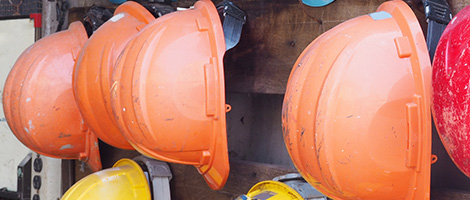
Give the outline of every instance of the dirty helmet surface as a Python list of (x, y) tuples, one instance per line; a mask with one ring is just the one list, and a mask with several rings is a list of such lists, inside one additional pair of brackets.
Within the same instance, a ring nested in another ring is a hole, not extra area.
[(3, 96), (3, 103), (5, 115), (9, 126), (17, 138), (26, 146), (37, 153), (55, 158), (68, 159), (79, 159), (88, 163), (93, 171), (99, 170), (101, 166), (97, 137), (91, 132), (84, 122), (74, 98), (72, 87), (72, 75), (74, 66), (80, 51), (87, 39), (87, 34), (81, 22), (73, 22), (68, 29), (45, 37), (35, 43), (23, 52), (8, 75)]
[(470, 75), (469, 65), (470, 59), (470, 25), (470, 8), (468, 5), (456, 15), (447, 26), (442, 35), (437, 47), (433, 63), (432, 86), (432, 108), (435, 124), (441, 140), (448, 153), (458, 168), (466, 175), (470, 177), (470, 117), (469, 113)]
[(113, 17), (96, 30), (84, 46), (80, 53), (75, 69), (73, 83), (75, 99), (83, 116), (85, 122), (96, 135), (102, 140), (108, 144), (118, 148), (127, 149), (133, 149), (126, 139), (121, 133), (115, 121), (114, 115), (111, 106), (110, 90), (112, 86), (111, 80), (113, 71), (117, 62), (119, 56), (130, 39), (135, 35), (151, 21), (155, 19), (146, 9), (136, 2), (128, 1), (118, 7), (115, 12)]
[(216, 9), (212, 2), (208, 0), (197, 1), (193, 9), (170, 13), (158, 18), (150, 23), (131, 40), (123, 52), (113, 73), (113, 82), (111, 102), (113, 111), (121, 131), (135, 149), (144, 155), (164, 161), (182, 164), (194, 165), (203, 176), (209, 186), (213, 189), (221, 189), (227, 180), (229, 172), (225, 112), (230, 109), (225, 104), (223, 57), (226, 49), (221, 21)]
[(313, 41), (303, 52), (293, 67), (288, 83), (282, 111), (282, 127), (286, 146), (295, 166), (306, 180), (319, 191), (333, 199), (430, 199), (431, 130), (430, 97), (431, 66), (425, 40), (419, 24), (411, 9), (402, 1), (389, 1), (382, 4), (376, 12), (349, 20), (329, 30)]

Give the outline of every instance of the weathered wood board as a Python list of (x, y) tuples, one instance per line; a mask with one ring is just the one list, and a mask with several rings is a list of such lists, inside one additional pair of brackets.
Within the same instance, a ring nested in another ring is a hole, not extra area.
[(266, 180), (270, 180), (275, 177), (289, 173), (296, 172), (295, 168), (289, 168), (277, 165), (273, 165), (243, 161), (231, 161), (230, 165), (231, 171), (225, 187), (219, 191), (214, 191), (210, 189), (204, 181), (202, 177), (193, 166), (170, 164), (171, 169), (174, 176), (171, 182), (172, 198), (174, 200), (228, 200), (233, 199), (242, 194), (246, 194), (252, 186), (259, 182)]
[[(295, 0), (241, 0), (234, 2), (248, 14), (247, 22), (243, 29), (241, 42), (233, 49), (228, 51), (225, 56), (226, 86), (227, 90), (233, 92), (264, 93), (272, 93), (283, 94), (292, 67), (298, 57), (307, 45), (322, 33), (343, 22), (358, 16), (374, 12), (384, 0), (338, 0), (325, 7), (317, 8), (307, 7)], [(427, 27), (424, 17), (424, 9), (420, 0), (406, 1), (414, 11), (425, 31)], [(470, 2), (463, 0), (449, 0), (452, 9), (455, 14)]]

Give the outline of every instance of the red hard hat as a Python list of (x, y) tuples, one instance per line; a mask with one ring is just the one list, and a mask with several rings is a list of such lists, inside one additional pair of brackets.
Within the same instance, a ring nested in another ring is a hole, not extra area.
[(470, 70), (469, 66), (470, 56), (470, 6), (468, 6), (460, 11), (446, 27), (438, 44), (435, 55), (433, 64), (432, 87), (432, 108), (434, 120), (440, 137), (448, 153), (454, 162), (464, 174), (470, 177), (470, 114), (470, 106)]
[(111, 79), (112, 73), (118, 58), (128, 41), (152, 20), (155, 19), (144, 7), (137, 3), (132, 1), (128, 1), (118, 7), (115, 12), (113, 17), (101, 26), (90, 38), (85, 44), (81, 52), (75, 69), (73, 82), (75, 98), (85, 121), (85, 122), (96, 135), (105, 142), (116, 147), (126, 149), (133, 149), (126, 139), (121, 133), (116, 123), (111, 107), (110, 97)]
[(38, 41), (24, 51), (15, 64), (8, 77), (6, 82), (3, 96), (4, 110), (7, 121), (12, 131), (21, 142), (32, 150), (43, 155), (64, 159), (80, 159), (88, 162), (93, 170), (99, 170), (101, 166), (97, 137), (92, 133), (84, 123), (74, 100), (72, 88), (72, 75), (75, 62), (82, 47), (87, 39), (87, 35), (84, 26), (79, 22), (73, 22), (67, 30), (50, 35)]
[(288, 151), (296, 167), (306, 180), (324, 194), (334, 199), (414, 199), (418, 200), (429, 199), (430, 183), (431, 141), (430, 88), (431, 66), (425, 40), (418, 22), (412, 11), (404, 1), (389, 1), (382, 4), (375, 13), (354, 18), (337, 26), (326, 32), (312, 42), (299, 57), (292, 70), (288, 83), (282, 111), (282, 123), (284, 138)]
[(228, 176), (229, 170), (226, 135), (224, 76), (223, 67), (223, 56), (225, 52), (225, 45), (224, 36), (220, 20), (215, 6), (208, 0), (201, 0), (196, 3), (193, 9), (172, 13), (156, 19), (149, 24), (131, 40), (120, 58), (116, 69), (113, 74), (112, 105), (119, 127), (130, 143), (141, 153), (160, 160), (177, 163), (195, 165), (211, 188), (216, 189), (222, 188)]

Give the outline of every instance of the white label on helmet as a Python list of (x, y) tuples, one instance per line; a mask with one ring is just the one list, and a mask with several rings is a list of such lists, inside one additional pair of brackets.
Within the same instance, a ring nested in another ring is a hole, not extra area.
[(116, 15), (109, 19), (109, 20), (113, 22), (116, 22), (125, 16), (124, 15), (123, 13), (120, 13)]

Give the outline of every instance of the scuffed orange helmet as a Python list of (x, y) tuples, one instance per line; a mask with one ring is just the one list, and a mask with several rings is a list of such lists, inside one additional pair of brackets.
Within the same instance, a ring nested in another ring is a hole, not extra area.
[(72, 75), (75, 62), (83, 45), (88, 38), (84, 26), (79, 22), (73, 22), (67, 30), (50, 35), (38, 41), (24, 51), (15, 64), (8, 77), (6, 82), (3, 96), (4, 110), (7, 121), (11, 129), (18, 139), (26, 146), (39, 154), (62, 159), (79, 159), (88, 162), (93, 170), (99, 170), (101, 166), (97, 137), (92, 133), (84, 123), (74, 100), (72, 88)]
[(118, 58), (128, 41), (152, 20), (155, 19), (145, 8), (136, 2), (128, 1), (118, 7), (115, 12), (113, 17), (101, 26), (90, 38), (85, 44), (81, 52), (75, 68), (73, 85), (75, 97), (81, 112), (86, 123), (95, 134), (106, 143), (119, 148), (128, 149), (133, 149), (126, 139), (121, 133), (116, 123), (111, 107), (110, 97), (111, 79), (112, 73)]
[(295, 166), (307, 181), (321, 192), (334, 199), (414, 199), (418, 200), (429, 199), (430, 185), (431, 141), (430, 88), (431, 66), (425, 40), (419, 24), (411, 9), (402, 1), (390, 1), (382, 4), (375, 13), (358, 17), (343, 23), (324, 33), (310, 44), (300, 56), (293, 68), (289, 79), (282, 112), (282, 124), (285, 143)]
[(176, 163), (194, 165), (204, 177), (209, 186), (214, 189), (221, 189), (226, 182), (229, 172), (229, 168), (226, 135), (226, 122), (225, 115), (226, 111), (224, 85), (223, 58), (226, 49), (221, 22), (215, 7), (210, 0), (202, 0), (197, 2), (192, 9), (172, 13), (156, 19), (149, 24), (131, 40), (119, 60), (113, 75), (113, 85), (111, 102), (119, 127), (130, 143), (141, 153), (160, 160)]

